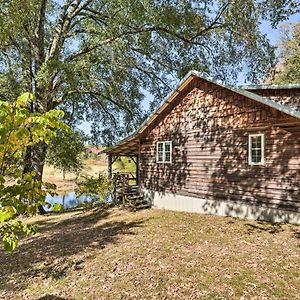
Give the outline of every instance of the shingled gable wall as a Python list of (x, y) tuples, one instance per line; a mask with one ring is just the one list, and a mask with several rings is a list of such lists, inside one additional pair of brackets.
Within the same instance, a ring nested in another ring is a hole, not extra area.
[[(300, 159), (300, 120), (294, 118), (269, 107), (199, 78), (195, 78), (184, 91), (180, 93), (170, 106), (144, 134), (140, 141), (140, 184), (145, 193), (153, 203), (154, 207), (178, 210), (199, 212), (255, 218), (270, 219), (276, 221), (288, 221), (299, 223), (300, 203), (300, 171), (299, 167)], [(264, 166), (248, 166), (248, 135), (254, 133), (265, 133), (265, 141), (266, 161)], [(172, 164), (160, 164), (156, 162), (156, 142), (171, 140), (173, 144)]]
[(300, 88), (296, 89), (297, 88), (287, 89), (268, 89), (264, 88), (266, 89), (254, 89), (248, 91), (275, 101), (279, 103), (287, 105), (291, 107), (300, 111)]

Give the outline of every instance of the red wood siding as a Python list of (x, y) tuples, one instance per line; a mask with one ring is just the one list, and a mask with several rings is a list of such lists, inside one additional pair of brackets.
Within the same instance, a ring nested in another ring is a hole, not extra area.
[[(285, 209), (295, 211), (300, 211), (300, 169), (300, 121), (276, 110), (197, 78), (191, 83), (186, 92), (182, 93), (175, 99), (174, 103), (147, 132), (140, 140), (140, 177), (141, 185), (148, 189), (162, 192), (170, 192), (207, 199), (231, 201)], [(248, 166), (248, 135), (254, 133), (265, 133), (265, 166)], [(156, 164), (156, 141), (169, 140), (173, 142), (172, 164)]]

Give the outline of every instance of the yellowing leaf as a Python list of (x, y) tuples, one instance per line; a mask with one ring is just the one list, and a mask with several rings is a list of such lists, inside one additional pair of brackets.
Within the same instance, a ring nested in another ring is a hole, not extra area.
[(16, 209), (12, 206), (4, 206), (0, 211), (0, 223), (8, 220), (12, 218), (16, 213)]

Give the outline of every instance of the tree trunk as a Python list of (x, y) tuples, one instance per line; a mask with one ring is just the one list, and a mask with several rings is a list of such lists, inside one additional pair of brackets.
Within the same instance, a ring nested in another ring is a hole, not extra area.
[[(44, 142), (43, 142), (27, 148), (24, 160), (24, 165), (23, 174), (31, 172), (33, 172), (36, 174), (35, 177), (36, 180), (41, 181), (42, 179), (43, 172), (46, 154), (47, 146)], [(41, 214), (45, 214), (46, 212), (42, 205), (41, 204), (38, 208)]]

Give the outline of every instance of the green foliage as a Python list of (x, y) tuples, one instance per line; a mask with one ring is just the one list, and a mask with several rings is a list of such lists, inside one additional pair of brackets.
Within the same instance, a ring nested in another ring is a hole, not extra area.
[(63, 171), (64, 177), (66, 172), (73, 172), (78, 173), (83, 167), (82, 159), (82, 155), (85, 151), (84, 138), (83, 134), (81, 132), (69, 130), (70, 131), (60, 130), (52, 140), (51, 145), (48, 147), (46, 159), (47, 163), (62, 171)]
[(275, 77), (274, 83), (300, 83), (300, 23), (296, 23), (295, 25), (286, 27), (285, 30), (284, 35), (281, 42), (279, 46), (281, 50), (281, 60), (278, 66), (278, 71)]
[(55, 203), (51, 205), (52, 211), (59, 212), (64, 210), (64, 206), (63, 205), (58, 203)]
[(35, 232), (34, 228), (21, 222), (17, 222), (13, 219), (20, 214), (33, 214), (37, 212), (39, 205), (45, 204), (45, 197), (49, 189), (54, 189), (53, 185), (39, 181), (34, 172), (26, 173), (22, 173), (22, 162), (27, 148), (41, 142), (50, 143), (51, 139), (55, 136), (55, 129), (66, 130), (67, 126), (58, 120), (63, 117), (63, 112), (56, 110), (49, 111), (42, 114), (38, 113), (30, 113), (28, 108), (34, 100), (33, 94), (27, 93), (20, 96), (14, 103), (0, 101), (0, 208), (0, 233), (6, 250), (10, 251), (14, 250), (18, 242), (20, 233), (30, 234)]
[(0, 226), (0, 235), (2, 236), (3, 246), (6, 251), (11, 252), (17, 247), (19, 240), (19, 236), (26, 235), (31, 235), (36, 233), (36, 228), (34, 225), (30, 225), (23, 223), (19, 221), (14, 221), (16, 222), (11, 222), (9, 223), (7, 222)]
[(98, 177), (87, 176), (83, 176), (80, 181), (77, 182), (77, 187), (75, 191), (77, 197), (86, 196), (87, 196), (91, 199), (90, 203), (92, 203), (97, 201), (101, 202), (105, 201), (113, 189), (113, 183), (105, 173), (99, 173)]
[(178, 79), (192, 69), (202, 71), (218, 79), (233, 81), (241, 71), (247, 72), (249, 80), (258, 81), (272, 66), (274, 58), (274, 49), (260, 29), (261, 21), (268, 22), (274, 27), (300, 7), (296, 1), (274, 1), (246, 0), (242, 1), (206, 0), (199, 1), (181, 0), (167, 1), (133, 0), (85, 0), (81, 1), (73, 0), (56, 1), (52, 0), (18, 0), (10, 1), (0, 0), (0, 70), (0, 93), (8, 99), (12, 96), (31, 89), (36, 94), (35, 105), (31, 106), (34, 111), (47, 111), (59, 105), (66, 113), (66, 118), (75, 123), (86, 119), (93, 122), (92, 133), (101, 142), (111, 143), (121, 135), (133, 130), (145, 116), (140, 104), (147, 93), (155, 95), (155, 105), (173, 88)]
[(129, 157), (120, 157), (114, 162), (113, 166), (113, 170), (117, 172), (126, 172), (135, 173), (136, 171), (136, 166), (132, 159)]
[(0, 209), (0, 223), (6, 221), (10, 219), (16, 214), (17, 210), (16, 211), (15, 207), (11, 206), (5, 206)]

